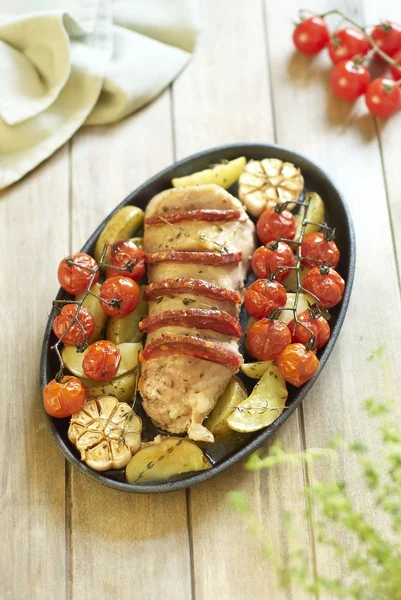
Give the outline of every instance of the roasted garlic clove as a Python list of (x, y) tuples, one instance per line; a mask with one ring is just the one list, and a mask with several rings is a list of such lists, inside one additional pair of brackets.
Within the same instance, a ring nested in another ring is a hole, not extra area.
[(239, 178), (239, 184), (238, 188), (240, 200), (243, 202), (248, 212), (256, 218), (267, 208), (274, 207), (278, 202), (297, 201), (303, 189), (304, 181), (300, 169), (296, 167), (291, 163), (276, 159), (270, 158), (259, 161), (253, 160), (249, 161)]
[(141, 438), (142, 424), (141, 420), (127, 403), (118, 401), (115, 397), (106, 396), (96, 399), (91, 399), (86, 402), (82, 410), (72, 416), (68, 432), (68, 439), (77, 447), (82, 459), (88, 466), (97, 471), (105, 471), (111, 469), (122, 469), (127, 465), (131, 458), (139, 449), (141, 445)]

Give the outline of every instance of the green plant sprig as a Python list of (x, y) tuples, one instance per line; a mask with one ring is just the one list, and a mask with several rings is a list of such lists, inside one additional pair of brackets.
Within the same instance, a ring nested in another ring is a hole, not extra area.
[[(326, 597), (362, 600), (401, 600), (401, 429), (392, 416), (391, 381), (389, 366), (382, 347), (371, 354), (368, 360), (379, 360), (385, 375), (386, 400), (382, 402), (369, 398), (365, 401), (363, 407), (368, 416), (379, 421), (379, 429), (384, 450), (383, 458), (377, 458), (377, 452), (372, 453), (373, 459), (364, 443), (357, 441), (346, 443), (337, 436), (326, 449), (308, 449), (298, 453), (285, 453), (279, 443), (274, 443), (266, 457), (260, 451), (252, 455), (245, 465), (248, 470), (274, 469), (277, 465), (302, 466), (308, 467), (309, 481), (305, 487), (307, 504), (306, 517), (312, 525), (318, 547), (325, 547), (342, 566), (342, 577), (331, 578), (319, 573), (311, 573), (307, 553), (301, 550), (296, 530), (288, 513), (283, 514), (283, 523), (287, 538), (287, 561), (280, 558), (281, 553), (273, 546), (267, 543), (267, 534), (252, 511), (245, 495), (240, 492), (232, 492), (229, 497), (230, 505), (243, 515), (251, 531), (257, 538), (262, 548), (263, 556), (268, 559), (276, 574), (280, 586), (284, 588), (295, 585), (304, 590), (313, 598)], [(357, 459), (365, 489), (364, 494), (370, 494), (381, 523), (385, 520), (389, 523), (391, 531), (385, 534), (377, 528), (374, 520), (361, 513), (354, 505), (345, 483), (335, 478), (339, 450), (345, 450)], [(341, 543), (340, 536), (330, 534), (329, 522), (339, 534), (344, 532), (354, 540), (353, 545)], [(324, 461), (326, 479), (320, 482), (315, 475), (314, 467)]]

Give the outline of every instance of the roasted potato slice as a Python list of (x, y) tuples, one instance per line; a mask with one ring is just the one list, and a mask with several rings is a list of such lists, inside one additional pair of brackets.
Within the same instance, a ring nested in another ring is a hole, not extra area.
[[(100, 339), (104, 327), (107, 320), (107, 316), (103, 309), (99, 300), (95, 297), (89, 294), (83, 302), (82, 306), (87, 309), (91, 312), (95, 320), (95, 329), (93, 335), (88, 339), (89, 345)], [(100, 295), (100, 284), (96, 283), (91, 289), (95, 294)], [(83, 297), (80, 295), (75, 297), (78, 301)]]
[[(316, 304), (316, 300), (313, 296), (304, 293), (300, 293), (299, 296), (297, 308), (297, 315), (298, 315), (308, 309), (309, 305), (313, 305)], [(294, 318), (294, 312), (290, 310), (283, 310), (278, 318), (282, 321), (287, 324)], [(286, 308), (293, 308), (294, 306), (296, 294), (294, 293), (287, 293), (287, 297)]]
[(144, 214), (142, 210), (135, 206), (125, 206), (116, 212), (108, 221), (100, 234), (96, 243), (94, 255), (96, 261), (99, 262), (105, 244), (112, 244), (117, 241), (124, 239), (130, 239), (144, 222)]
[(172, 183), (173, 187), (184, 187), (196, 185), (216, 184), (225, 189), (227, 189), (238, 180), (246, 164), (246, 157), (241, 157), (222, 164), (218, 164), (211, 168), (186, 176), (172, 179)]
[(139, 484), (160, 481), (189, 472), (198, 471), (202, 471), (211, 468), (211, 463), (196, 444), (184, 438), (169, 436), (157, 436), (154, 441), (143, 445), (141, 449), (130, 461), (126, 468), (126, 478), (129, 483), (137, 483)]
[(274, 158), (268, 158), (261, 160), (249, 160), (239, 179), (239, 198), (244, 204), (247, 210), (252, 216), (257, 217), (267, 208), (274, 207), (278, 202), (297, 201), (303, 189), (304, 181), (300, 169), (296, 167), (291, 163)]
[(113, 397), (119, 400), (117, 401), (130, 403), (132, 400), (135, 392), (137, 377), (137, 370), (135, 369), (109, 381), (96, 381), (84, 378), (83, 377), (82, 381), (87, 391), (87, 397), (95, 399), (104, 396)]
[(272, 363), (254, 388), (250, 396), (240, 404), (237, 407), (227, 419), (227, 423), (230, 428), (236, 431), (245, 433), (259, 430), (271, 424), (283, 412), (288, 395), (286, 384), (277, 367)]
[(142, 338), (143, 334), (139, 330), (139, 322), (147, 316), (148, 308), (148, 303), (143, 298), (144, 291), (146, 286), (140, 286), (140, 300), (138, 306), (132, 313), (125, 317), (110, 317), (107, 322), (106, 331), (106, 339), (116, 344), (121, 344), (127, 342), (139, 342)]
[(246, 363), (241, 366), (241, 370), (244, 374), (250, 378), (257, 379), (261, 379), (261, 378), (267, 370), (267, 369), (271, 367), (273, 363), (272, 361), (257, 361), (259, 362)]
[[(308, 221), (319, 224), (325, 222), (325, 208), (324, 203), (320, 195), (315, 192), (308, 193), (309, 201), (309, 205), (306, 213), (306, 217)], [(299, 211), (295, 217), (297, 222), (297, 228), (294, 240), (299, 241), (305, 209), (300, 207)], [(319, 231), (319, 225), (310, 225), (308, 224), (305, 229), (305, 235), (318, 231)]]
[[(117, 345), (121, 353), (121, 361), (116, 376), (118, 377), (133, 370), (137, 366), (140, 352), (142, 348), (142, 343), (125, 343)], [(77, 352), (75, 346), (71, 345), (68, 345), (63, 347), (61, 354), (67, 369), (74, 375), (81, 378), (85, 378), (82, 365), (87, 350), (84, 352)]]
[[(288, 292), (296, 292), (297, 286), (296, 270), (291, 270), (290, 274), (282, 283)], [(301, 265), (299, 271), (300, 278), (300, 282), (301, 286), (306, 275), (310, 269)]]
[(142, 249), (143, 249), (143, 237), (132, 237), (134, 238), (130, 238), (130, 242), (131, 241), (138, 247)]
[(204, 422), (204, 426), (216, 437), (225, 437), (231, 434), (232, 430), (227, 426), (227, 418), (233, 411), (235, 407), (246, 399), (248, 394), (246, 389), (242, 382), (238, 377), (234, 376), (230, 380), (223, 394), (221, 395), (208, 419)]

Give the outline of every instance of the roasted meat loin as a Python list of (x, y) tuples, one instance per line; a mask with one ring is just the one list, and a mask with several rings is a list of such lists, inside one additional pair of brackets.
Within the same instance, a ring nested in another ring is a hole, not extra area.
[(187, 433), (192, 440), (212, 442), (214, 437), (202, 424), (223, 392), (229, 380), (238, 370), (243, 360), (237, 348), (241, 332), (238, 320), (243, 294), (244, 282), (255, 246), (254, 226), (239, 200), (217, 185), (205, 185), (167, 190), (157, 195), (149, 202), (145, 215), (144, 249), (147, 254), (149, 284), (145, 291), (145, 297), (149, 302), (149, 316), (141, 322), (141, 328), (147, 335), (146, 344), (141, 357), (141, 373), (139, 384), (144, 409), (156, 426), (171, 433)]

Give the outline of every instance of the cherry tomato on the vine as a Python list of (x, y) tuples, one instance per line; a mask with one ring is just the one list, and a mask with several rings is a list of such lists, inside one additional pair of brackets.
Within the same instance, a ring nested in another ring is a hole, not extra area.
[(330, 58), (334, 64), (336, 64), (343, 60), (348, 60), (353, 58), (356, 56), (363, 56), (367, 54), (371, 46), (365, 35), (359, 30), (353, 27), (346, 27), (335, 32), (328, 44), (328, 50)]
[(390, 66), (390, 71), (393, 78), (397, 81), (401, 79), (401, 50), (400, 50), (396, 52), (392, 58), (398, 64), (400, 68), (398, 70), (398, 68), (394, 66)]
[(327, 44), (330, 38), (330, 34), (326, 23), (323, 17), (315, 16), (306, 19), (296, 25), (293, 34), (293, 42), (298, 51), (307, 55), (314, 55), (320, 52)]
[[(374, 27), (371, 33), (372, 38), (380, 48), (384, 52), (391, 57), (399, 50), (401, 49), (401, 25), (392, 22), (386, 21)], [(381, 58), (380, 55), (376, 55)]]
[(285, 286), (276, 281), (270, 281), (266, 279), (259, 279), (253, 283), (245, 290), (244, 301), (245, 307), (249, 314), (255, 318), (260, 319), (264, 317), (269, 317), (273, 309), (285, 306), (287, 298)]
[(286, 210), (279, 212), (273, 210), (267, 209), (259, 217), (256, 228), (258, 236), (261, 242), (265, 244), (270, 240), (281, 238), (289, 239), (293, 239), (295, 235), (297, 226), (295, 218), (293, 214)]
[(278, 320), (261, 319), (253, 324), (247, 335), (247, 346), (249, 351), (252, 356), (259, 360), (272, 360), (276, 358), (284, 348), (291, 343), (291, 333), (286, 324)]
[[(106, 279), (100, 288), (100, 292), (101, 304), (104, 311), (108, 316), (122, 317), (126, 316), (134, 311), (139, 302), (140, 296), (139, 288), (135, 281), (127, 277), (119, 276), (115, 276)], [(116, 301), (115, 305), (106, 304), (105, 302), (110, 302), (114, 300)]]
[(52, 416), (58, 418), (64, 418), (72, 415), (82, 409), (87, 397), (87, 392), (85, 386), (79, 378), (71, 376), (64, 376), (60, 383), (53, 379), (47, 384), (43, 391), (43, 395), (44, 407), (47, 413)]
[(86, 352), (82, 365), (83, 370), (87, 378), (98, 381), (106, 381), (114, 378), (118, 370), (121, 359), (121, 353), (118, 347), (110, 341), (104, 340), (92, 343)]
[[(87, 339), (89, 339), (92, 335), (95, 329), (95, 320), (91, 312), (81, 306), (77, 318), (79, 322), (75, 322), (70, 329), (65, 335), (62, 340), (64, 344), (73, 344), (78, 345), (83, 343), (85, 338), (84, 331)], [(77, 305), (73, 304), (68, 304), (63, 306), (60, 314), (56, 316), (53, 322), (53, 331), (59, 340), (67, 330), (75, 316), (77, 311)]]
[(325, 264), (331, 267), (336, 267), (340, 259), (340, 252), (334, 240), (326, 240), (324, 234), (320, 232), (315, 233), (311, 233), (304, 237), (301, 247), (302, 259), (302, 264), (307, 267), (312, 267), (321, 266)]
[(321, 305), (326, 308), (332, 308), (340, 302), (342, 298), (345, 286), (345, 283), (339, 273), (330, 268), (319, 268), (315, 267), (308, 272), (303, 281), (303, 287), (318, 298), (319, 298)]
[[(136, 244), (129, 240), (121, 240), (111, 245), (110, 252), (110, 266), (107, 270), (107, 277), (122, 275), (137, 281), (145, 275), (146, 270), (145, 259), (145, 255), (144, 251), (136, 246)], [(124, 271), (119, 270), (124, 268)]]
[(282, 376), (287, 382), (296, 387), (299, 387), (308, 381), (316, 372), (319, 365), (319, 361), (314, 352), (310, 350), (306, 350), (305, 346), (299, 343), (295, 343), (287, 346), (279, 355), (277, 361), (277, 366)]
[(385, 117), (389, 117), (398, 111), (401, 107), (401, 88), (399, 84), (397, 85), (393, 80), (384, 78), (377, 78), (370, 83), (367, 89), (365, 98), (369, 111), (376, 116)]
[(269, 278), (274, 272), (275, 274), (274, 278), (278, 281), (282, 281), (287, 278), (292, 271), (289, 269), (280, 269), (276, 271), (277, 268), (282, 267), (293, 267), (295, 262), (293, 254), (289, 245), (284, 242), (277, 242), (273, 240), (267, 244), (256, 249), (252, 257), (252, 268), (256, 276), (264, 279)]
[[(298, 321), (308, 327), (313, 333), (315, 340), (312, 349), (320, 349), (326, 344), (330, 337), (330, 328), (326, 319), (318, 314), (316, 315), (308, 309), (298, 315)], [(305, 345), (311, 340), (311, 333), (304, 326), (297, 324), (294, 332), (294, 319), (287, 325), (292, 335), (292, 343), (301, 343)]]
[(344, 100), (352, 101), (355, 100), (365, 92), (370, 81), (370, 75), (368, 70), (365, 66), (354, 60), (344, 60), (335, 65), (331, 74), (331, 87), (336, 96)]
[[(86, 253), (78, 252), (63, 259), (60, 263), (58, 269), (58, 279), (60, 284), (64, 290), (73, 295), (77, 295), (82, 293), (86, 290), (93, 273), (89, 269), (95, 269), (97, 265), (96, 261)], [(92, 283), (95, 284), (99, 278), (99, 273), (98, 271)], [(74, 263), (69, 265), (70, 260)]]

